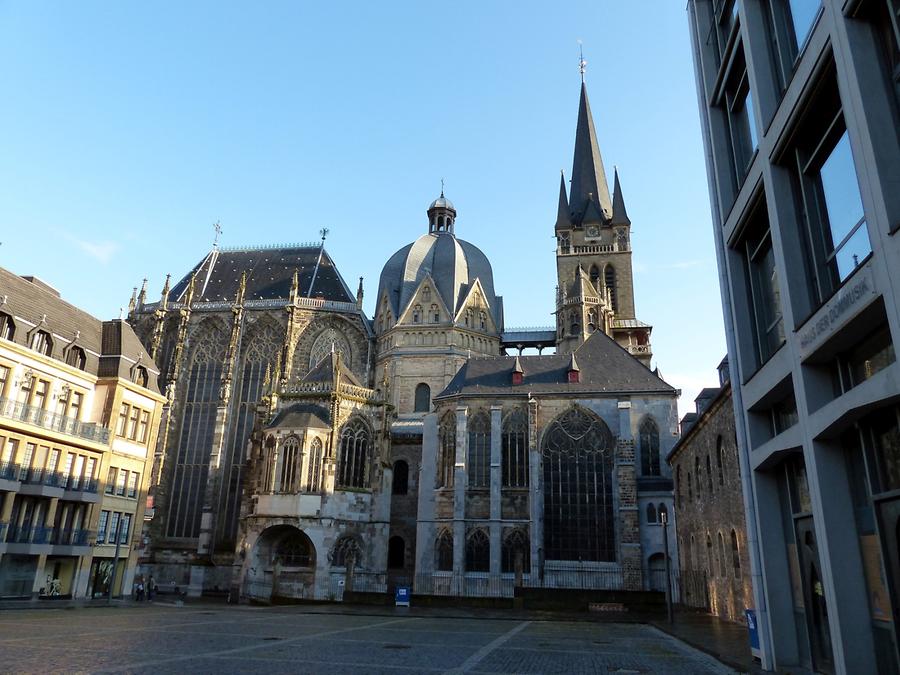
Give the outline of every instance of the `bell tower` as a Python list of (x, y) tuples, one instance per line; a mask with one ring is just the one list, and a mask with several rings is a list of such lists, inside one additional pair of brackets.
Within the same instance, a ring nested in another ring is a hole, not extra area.
[(565, 176), (561, 177), (555, 235), (557, 242), (557, 351), (564, 354), (573, 351), (594, 331), (603, 330), (648, 367), (652, 355), (649, 338), (652, 327), (636, 319), (635, 311), (630, 233), (631, 222), (627, 214), (618, 172), (614, 170), (614, 190), (610, 195), (585, 84), (582, 78), (571, 182), (567, 194)]

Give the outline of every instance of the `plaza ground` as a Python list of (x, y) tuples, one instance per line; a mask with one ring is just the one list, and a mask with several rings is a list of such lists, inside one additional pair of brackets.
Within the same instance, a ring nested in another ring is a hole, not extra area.
[(279, 673), (468, 673), (729, 673), (734, 671), (707, 655), (647, 624), (484, 617), (451, 617), (399, 609), (377, 613), (339, 613), (339, 608), (310, 606), (264, 607), (130, 605), (105, 608), (3, 611), (0, 615), (0, 650), (4, 655), (2, 672), (183, 673), (224, 673), (257, 671), (272, 675)]

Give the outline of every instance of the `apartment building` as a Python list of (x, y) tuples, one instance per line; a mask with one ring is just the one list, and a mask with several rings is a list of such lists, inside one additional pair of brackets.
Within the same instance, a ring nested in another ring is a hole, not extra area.
[(114, 581), (113, 595), (130, 592), (139, 547), (146, 494), (149, 448), (154, 448), (164, 399), (157, 389), (158, 371), (126, 321), (101, 321), (65, 302), (54, 288), (34, 277), (20, 277), (0, 267), (0, 598), (51, 598), (104, 596)]
[(730, 361), (750, 560), (764, 667), (779, 669), (802, 667), (819, 672), (857, 673), (898, 672), (897, 622), (900, 613), (900, 375), (894, 346), (900, 337), (900, 45), (900, 3), (896, 0), (689, 0), (688, 8)]

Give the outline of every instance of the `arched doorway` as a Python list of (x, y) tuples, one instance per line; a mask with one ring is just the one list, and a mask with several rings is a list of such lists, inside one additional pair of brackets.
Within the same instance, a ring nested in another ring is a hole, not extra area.
[(261, 533), (252, 551), (250, 565), (245, 576), (242, 593), (246, 597), (263, 601), (271, 601), (274, 597), (314, 599), (315, 595), (315, 582), (316, 550), (310, 538), (301, 530), (291, 525), (277, 525), (268, 528)]

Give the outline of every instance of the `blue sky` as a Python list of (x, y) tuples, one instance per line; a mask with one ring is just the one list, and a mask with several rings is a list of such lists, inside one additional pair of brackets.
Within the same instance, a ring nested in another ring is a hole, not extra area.
[(560, 167), (570, 174), (579, 89), (577, 40), (583, 40), (590, 99), (608, 175), (617, 164), (631, 221), (638, 317), (654, 325), (654, 359), (668, 381), (684, 390), (680, 408), (685, 413), (701, 385), (715, 383), (715, 367), (725, 351), (704, 164), (684, 4), (670, 0), (539, 2), (153, 2), (153, 3), (0, 1), (0, 242), (0, 265), (21, 274), (36, 274), (61, 290), (64, 298), (102, 318), (114, 318), (144, 276), (155, 300), (167, 272), (180, 279), (212, 245), (214, 221), (222, 222), (224, 246), (315, 240), (321, 227), (331, 229), (326, 246), (351, 288), (364, 275), (367, 313), (371, 314), (379, 271), (390, 254), (427, 230), (424, 212), (445, 178), (447, 195), (458, 207), (457, 235), (481, 247), (493, 262), (496, 289), (504, 296), (507, 326), (552, 325), (555, 277), (553, 233)]

